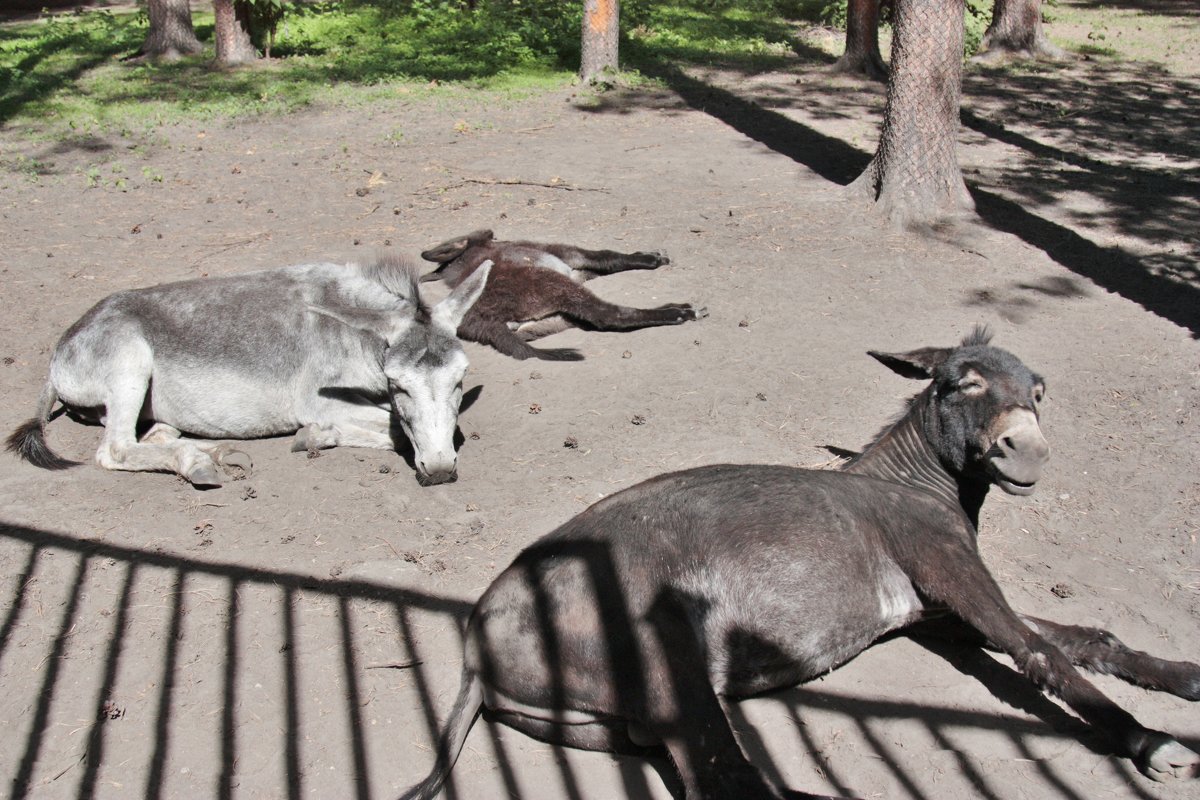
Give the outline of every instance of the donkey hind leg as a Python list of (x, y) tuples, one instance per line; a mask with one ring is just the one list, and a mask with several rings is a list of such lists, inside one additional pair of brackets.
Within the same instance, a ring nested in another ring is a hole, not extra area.
[(1009, 606), (997, 584), (974, 552), (957, 539), (929, 541), (930, 549), (936, 544), (942, 547), (940, 555), (927, 552), (921, 546), (906, 549), (901, 565), (919, 591), (944, 604), (956, 615), (975, 628), (993, 644), (1012, 658), (1021, 672), (1041, 688), (1059, 697), (1083, 719), (1110, 738), (1119, 753), (1132, 759), (1144, 775), (1156, 780), (1200, 775), (1200, 756), (1185, 747), (1167, 734), (1145, 728), (1076, 671), (1069, 658), (1046, 638), (1026, 625)]
[(486, 320), (470, 310), (457, 331), (460, 338), (491, 346), (503, 354), (522, 360), (533, 358), (555, 361), (579, 361), (584, 358), (577, 350), (570, 348), (534, 348), (526, 342), (503, 321), (493, 320)]
[(1022, 614), (1022, 619), (1044, 638), (1056, 646), (1075, 664), (1093, 672), (1112, 675), (1144, 688), (1166, 692), (1191, 701), (1200, 700), (1200, 665), (1191, 662), (1165, 660), (1128, 647), (1110, 632), (1102, 629), (1062, 624)]
[(729, 721), (708, 674), (706, 653), (683, 602), (673, 598), (659, 598), (639, 624), (638, 638), (643, 656), (643, 710), (636, 715), (649, 733), (664, 744), (683, 784), (687, 800), (736, 800), (742, 798), (792, 798), (796, 800), (829, 800), (823, 796), (787, 790), (775, 791), (767, 782), (762, 773), (749, 762), (736, 739)]
[(291, 448), (293, 452), (312, 451), (340, 446), (361, 447), (389, 450), (395, 450), (395, 443), (391, 435), (392, 415), (388, 410), (372, 405), (358, 405), (330, 399), (319, 404), (312, 415), (312, 421), (304, 425), (294, 436)]
[(96, 455), (97, 462), (107, 469), (131, 471), (164, 471), (175, 472), (198, 487), (219, 487), (223, 482), (213, 457), (193, 442), (170, 433), (176, 430), (167, 425), (150, 431), (153, 436), (149, 442), (138, 442), (136, 435), (136, 425), (150, 383), (147, 376), (127, 375), (119, 386), (110, 391), (105, 406), (105, 434)]
[(639, 309), (615, 304), (602, 300), (584, 288), (576, 286), (568, 295), (567, 301), (561, 311), (565, 315), (597, 330), (606, 331), (632, 330), (646, 327), (676, 325), (707, 316), (707, 308), (695, 308), (689, 304), (670, 304), (648, 309)]

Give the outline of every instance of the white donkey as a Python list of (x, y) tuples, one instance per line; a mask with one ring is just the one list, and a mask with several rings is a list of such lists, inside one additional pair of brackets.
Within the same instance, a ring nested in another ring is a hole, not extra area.
[[(394, 258), (370, 265), (313, 264), (123, 291), (105, 298), (68, 329), (56, 346), (37, 413), (9, 436), (7, 447), (40, 468), (61, 469), (75, 464), (56, 455), (45, 443), (45, 427), (58, 400), (74, 415), (107, 426), (95, 460), (108, 469), (176, 472), (199, 488), (222, 484), (218, 464), (249, 466), (249, 458), (228, 445), (182, 438), (183, 433), (210, 439), (244, 439), (295, 433), (292, 450), (304, 451), (344, 445), (394, 450), (396, 422), (412, 444), (418, 481), (427, 486), (457, 479), (454, 438), (468, 360), (455, 330), (483, 291), (489, 270), (483, 268), (431, 309), (421, 303), (415, 268)], [(138, 422), (155, 423), (138, 439)]]

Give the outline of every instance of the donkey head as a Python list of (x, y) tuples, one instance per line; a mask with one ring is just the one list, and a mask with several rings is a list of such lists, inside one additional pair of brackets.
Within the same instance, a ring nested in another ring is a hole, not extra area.
[(1039, 426), (1039, 407), (1045, 392), (1044, 380), (1009, 352), (988, 345), (991, 337), (985, 328), (977, 328), (956, 348), (924, 348), (905, 353), (869, 353), (904, 378), (931, 379), (930, 387), (918, 397), (925, 437), (945, 466), (956, 476), (985, 478), (1009, 494), (1030, 495), (1049, 456), (1049, 448)]
[(423, 321), (421, 313), (402, 335), (388, 342), (383, 365), (393, 405), (403, 430), (413, 446), (418, 482), (424, 486), (456, 481), (457, 477), (457, 456), (453, 441), (462, 399), (462, 382), (469, 362), (456, 331), (463, 318), (482, 293), (490, 270), (490, 263), (484, 265), (428, 312), (428, 319)]
[[(491, 262), (486, 262), (442, 301), (430, 309), (415, 301), (402, 313), (310, 307), (313, 311), (337, 318), (344, 323), (376, 335), (385, 340), (382, 368), (388, 384), (388, 394), (397, 419), (412, 446), (418, 481), (423, 487), (457, 480), (457, 457), (454, 440), (462, 397), (462, 382), (469, 362), (456, 331), (463, 318), (482, 293), (491, 268)], [(413, 281), (411, 298), (417, 297)]]

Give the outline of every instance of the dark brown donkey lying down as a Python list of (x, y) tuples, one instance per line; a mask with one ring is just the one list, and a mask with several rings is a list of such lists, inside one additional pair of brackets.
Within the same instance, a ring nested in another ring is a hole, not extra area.
[(840, 472), (765, 465), (714, 465), (658, 476), (602, 500), (523, 551), (478, 600), (467, 625), (462, 688), (443, 734), (431, 774), (403, 797), (430, 798), (440, 789), (480, 712), (540, 739), (578, 748), (670, 756), (689, 800), (814, 797), (770, 785), (740, 750), (719, 698), (747, 696), (811, 680), (850, 659), (883, 635), (937, 616), (968, 633), (964, 645), (985, 644), (1008, 654), (1028, 680), (1062, 700), (1150, 778), (1195, 777), (1200, 757), (1168, 735), (1144, 727), (1079, 674), (1078, 667), (1191, 700), (1200, 699), (1200, 665), (1168, 661), (1129, 649), (1108, 632), (1019, 615), (1010, 606), (976, 550), (978, 512), (991, 485), (1018, 496), (1032, 492), (1050, 452), (1038, 424), (1044, 382), (1013, 355), (989, 345), (988, 334), (978, 329), (959, 346), (871, 356), (905, 377), (930, 380), (901, 417)]
[(480, 230), (440, 244), (422, 253), (422, 258), (441, 265), (421, 280), (442, 280), (454, 289), (485, 262), (493, 263), (486, 291), (458, 327), (459, 338), (484, 343), (516, 359), (581, 360), (583, 355), (571, 348), (533, 348), (527, 342), (574, 326), (604, 331), (624, 331), (653, 326), (676, 325), (708, 315), (706, 310), (685, 303), (669, 304), (647, 310), (607, 303), (579, 284), (598, 276), (628, 270), (652, 270), (670, 262), (668, 258), (657, 252), (622, 253), (609, 250), (587, 250), (569, 245), (496, 241), (492, 230)]

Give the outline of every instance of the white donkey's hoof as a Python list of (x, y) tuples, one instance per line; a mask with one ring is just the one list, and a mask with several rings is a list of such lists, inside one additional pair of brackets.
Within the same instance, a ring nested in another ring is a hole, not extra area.
[(211, 461), (194, 464), (187, 472), (184, 477), (197, 488), (213, 488), (223, 486), (223, 481), (215, 464)]
[(1185, 747), (1174, 739), (1164, 734), (1156, 734), (1143, 750), (1138, 766), (1146, 776), (1156, 781), (1193, 778), (1200, 776), (1200, 755)]

